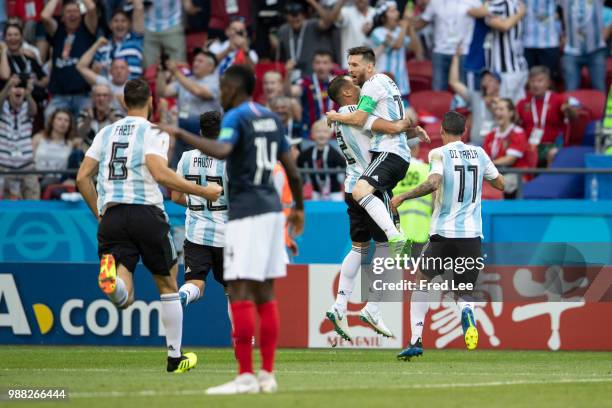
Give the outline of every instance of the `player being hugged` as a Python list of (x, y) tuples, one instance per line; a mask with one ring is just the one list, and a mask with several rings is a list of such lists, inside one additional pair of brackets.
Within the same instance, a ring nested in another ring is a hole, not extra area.
[[(447, 276), (457, 284), (476, 284), (482, 260), (481, 240), (482, 236), (481, 201), (483, 179), (500, 191), (504, 191), (504, 179), (482, 147), (463, 144), (461, 138), (465, 130), (465, 118), (459, 113), (452, 111), (446, 113), (442, 121), (441, 134), (444, 146), (429, 151), (430, 174), (427, 180), (415, 188), (392, 199), (392, 206), (397, 209), (403, 201), (424, 196), (435, 192), (434, 207), (431, 221), (429, 242), (425, 246), (421, 255), (421, 268), (416, 273), (416, 282), (423, 290), (412, 291), (410, 307), (411, 333), (411, 341), (408, 347), (397, 355), (398, 359), (406, 360), (423, 354), (422, 335), (425, 316), (429, 307), (427, 284), (433, 277), (440, 275), (447, 277), (442, 266), (450, 258), (454, 265), (459, 265), (459, 258), (467, 266), (461, 270), (453, 269), (452, 276)], [(474, 314), (474, 304), (470, 289), (456, 293), (458, 297), (465, 343), (468, 350), (477, 348), (478, 336)], [(471, 267), (467, 267), (468, 263), (463, 260), (472, 258)]]
[[(352, 196), (369, 215), (386, 235), (393, 254), (410, 253), (409, 246), (403, 234), (399, 231), (393, 218), (384, 202), (374, 194), (377, 190), (383, 192), (392, 190), (405, 176), (409, 166), (410, 154), (407, 138), (404, 132), (393, 134), (381, 132), (373, 132), (371, 143), (372, 160), (353, 188)], [(349, 49), (348, 54), (349, 74), (355, 84), (361, 87), (361, 94), (356, 110), (345, 113), (331, 111), (326, 114), (329, 121), (358, 127), (370, 131), (376, 118), (395, 121), (405, 118), (405, 111), (400, 91), (394, 81), (386, 75), (376, 72), (374, 51), (368, 47), (361, 46)]]
[[(177, 137), (200, 150), (205, 154), (220, 159), (227, 159), (227, 170), (229, 181), (229, 219), (226, 230), (226, 241), (224, 255), (224, 278), (227, 283), (233, 320), (235, 352), (239, 367), (239, 375), (228, 383), (206, 390), (209, 395), (266, 392), (276, 392), (277, 385), (273, 372), (274, 357), (279, 330), (279, 317), (273, 289), (274, 279), (286, 276), (287, 257), (284, 242), (285, 219), (279, 197), (273, 183), (272, 174), (276, 161), (280, 160), (286, 172), (295, 203), (287, 220), (294, 234), (301, 234), (304, 221), (301, 182), (295, 163), (289, 151), (289, 144), (284, 136), (283, 125), (277, 115), (251, 100), (255, 84), (254, 72), (246, 66), (234, 65), (226, 70), (221, 80), (221, 100), (225, 113), (218, 141), (195, 137), (184, 132), (178, 132)], [(256, 378), (253, 373), (252, 350), (252, 340), (255, 330), (255, 319), (256, 311), (260, 317), (259, 341), (263, 367)]]
[[(346, 340), (352, 341), (347, 318), (347, 305), (353, 290), (356, 278), (363, 259), (367, 257), (371, 239), (377, 243), (374, 258), (379, 257), (382, 249), (383, 255), (387, 242), (387, 236), (370, 216), (366, 210), (357, 203), (351, 194), (356, 184), (371, 162), (371, 144), (372, 132), (357, 127), (335, 122), (333, 128), (340, 148), (346, 160), (345, 197), (349, 219), (352, 248), (344, 259), (341, 267), (338, 291), (335, 302), (326, 314), (327, 318), (334, 324), (335, 331)], [(339, 114), (350, 113), (356, 110), (360, 95), (360, 88), (354, 84), (349, 76), (338, 76), (330, 82), (328, 93), (333, 101), (340, 106)], [(368, 300), (368, 304), (360, 311), (360, 319), (370, 325), (377, 333), (387, 337), (393, 337), (392, 333), (385, 324), (379, 309), (379, 299), (373, 296)], [(406, 131), (411, 127), (411, 122), (408, 118), (392, 122), (376, 117), (371, 127), (373, 132), (396, 134)], [(390, 213), (390, 192), (377, 190), (373, 195), (383, 200)], [(415, 136), (425, 133), (415, 132)]]
[[(181, 354), (183, 311), (180, 303), (176, 278), (177, 272), (177, 256), (158, 183), (170, 189), (216, 201), (223, 190), (216, 182), (203, 187), (187, 181), (168, 168), (167, 159), (169, 136), (148, 122), (152, 109), (152, 98), (148, 83), (142, 79), (127, 81), (124, 91), (124, 100), (128, 110), (128, 116), (106, 127), (97, 134), (82, 163), (77, 176), (77, 186), (88, 206), (99, 221), (98, 238), (98, 253), (101, 259), (101, 264), (98, 282), (101, 289), (118, 308), (126, 308), (134, 302), (133, 273), (140, 258), (153, 276), (161, 297), (161, 318), (165, 329), (168, 355), (167, 372), (184, 372), (196, 366), (197, 358), (194, 353)], [(97, 172), (97, 192), (92, 178)]]
[[(185, 282), (179, 290), (180, 301), (184, 307), (201, 299), (204, 293), (206, 277), (211, 270), (216, 281), (225, 288), (226, 284), (223, 278), (223, 249), (225, 242), (225, 230), (228, 217), (228, 207), (226, 194), (222, 194), (217, 201), (207, 200), (197, 196), (187, 195), (181, 192), (172, 191), (172, 200), (176, 203), (186, 207), (184, 252), (185, 276)], [(211, 182), (223, 185), (223, 192), (227, 191), (225, 168), (225, 161), (204, 154), (196, 149), (184, 152), (177, 166), (177, 173), (188, 180), (204, 186)], [(220, 113), (216, 111), (204, 112), (200, 117), (200, 132), (202, 137), (214, 140), (219, 137), (221, 118)]]

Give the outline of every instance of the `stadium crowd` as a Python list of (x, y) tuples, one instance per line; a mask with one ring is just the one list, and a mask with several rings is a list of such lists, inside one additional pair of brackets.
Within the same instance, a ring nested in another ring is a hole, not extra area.
[[(200, 113), (213, 110), (221, 111), (219, 77), (232, 64), (252, 65), (258, 79), (254, 99), (278, 114), (285, 125), (287, 137), (299, 148), (299, 167), (317, 170), (341, 169), (345, 164), (339, 147), (323, 118), (328, 110), (339, 109), (327, 95), (328, 82), (346, 69), (346, 49), (369, 44), (377, 53), (377, 69), (396, 80), (411, 119), (427, 128), (433, 144), (421, 146), (419, 158), (426, 159), (429, 150), (440, 145), (439, 122), (444, 112), (452, 107), (470, 115), (470, 126), (465, 138), (472, 144), (482, 145), (499, 167), (548, 167), (562, 147), (582, 138), (580, 120), (601, 119), (612, 73), (612, 0), (404, 0), (390, 1), (344, 0), (285, 0), (263, 1), (233, 0), (0, 0), (0, 171), (31, 170), (58, 171), (76, 169), (98, 130), (124, 116), (123, 87), (129, 79), (144, 76), (156, 91), (154, 120), (198, 133)], [(5, 199), (57, 198), (63, 192), (75, 191), (73, 176), (48, 173), (44, 175), (6, 175), (0, 178), (0, 196)], [(305, 176), (305, 196), (317, 199), (341, 199), (342, 172)], [(175, 167), (187, 145), (173, 142), (169, 163)], [(507, 183), (506, 198), (514, 197), (517, 183)], [(573, 92), (588, 87), (598, 93)]]

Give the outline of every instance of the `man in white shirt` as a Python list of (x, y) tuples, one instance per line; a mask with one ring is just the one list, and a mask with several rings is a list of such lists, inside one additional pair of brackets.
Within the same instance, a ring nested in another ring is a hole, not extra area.
[[(336, 20), (335, 25), (339, 28), (341, 35), (341, 57), (343, 69), (348, 69), (348, 59), (346, 58), (348, 49), (355, 47), (366, 45), (368, 41), (368, 35), (373, 27), (373, 21), (375, 14), (375, 9), (369, 6), (368, 0), (355, 0), (353, 4), (341, 8)], [(341, 0), (344, 4), (347, 0)]]
[[(463, 56), (468, 52), (472, 37), (474, 24), (474, 19), (470, 13), (470, 10), (481, 6), (481, 0), (431, 0), (427, 7), (415, 24), (417, 31), (432, 23), (434, 27), (434, 49), (432, 54), (433, 72), (433, 89), (439, 91), (448, 90), (448, 74), (453, 56), (459, 45), (463, 51)], [(461, 75), (465, 83), (463, 71)]]

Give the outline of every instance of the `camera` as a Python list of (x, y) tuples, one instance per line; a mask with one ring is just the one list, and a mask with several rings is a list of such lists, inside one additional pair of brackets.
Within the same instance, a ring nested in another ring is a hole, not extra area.
[(30, 75), (29, 74), (21, 73), (19, 74), (18, 74), (20, 81), (16, 87), (27, 88), (29, 79), (30, 79)]

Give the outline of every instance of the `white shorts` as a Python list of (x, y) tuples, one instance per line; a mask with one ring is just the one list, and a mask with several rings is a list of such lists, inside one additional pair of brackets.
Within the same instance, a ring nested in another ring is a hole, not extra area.
[(229, 221), (226, 228), (226, 241), (224, 253), (224, 280), (228, 281), (242, 279), (262, 282), (268, 279), (280, 278), (286, 276), (286, 267), (288, 260), (284, 240), (285, 217), (282, 212), (273, 212)]
[(524, 98), (526, 94), (525, 90), (528, 80), (528, 71), (520, 71), (518, 72), (509, 72), (500, 74), (502, 80), (500, 86), (500, 97), (509, 98), (513, 101), (515, 105), (522, 99)]

